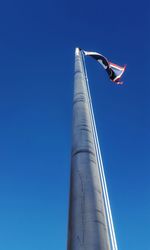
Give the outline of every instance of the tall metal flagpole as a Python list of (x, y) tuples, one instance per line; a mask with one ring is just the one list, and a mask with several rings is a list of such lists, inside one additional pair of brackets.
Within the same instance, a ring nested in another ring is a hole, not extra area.
[(107, 220), (106, 216), (105, 207), (102, 190), (102, 185), (100, 180), (96, 150), (91, 117), (91, 113), (89, 104), (87, 84), (84, 69), (82, 57), (80, 50), (76, 48), (75, 57), (75, 68), (74, 87), (73, 110), (73, 132), (72, 153), (71, 168), (70, 191), (69, 223), (68, 230), (68, 250), (110, 250), (110, 244)]
[(84, 68), (86, 80), (87, 87), (88, 93), (89, 104), (90, 108), (92, 125), (94, 137), (96, 151), (99, 168), (100, 176), (100, 181), (101, 179), (103, 193), (105, 205), (106, 214), (108, 225), (109, 233), (112, 250), (118, 250), (114, 227), (111, 210), (109, 199), (109, 198), (106, 181), (103, 164), (100, 148), (97, 132), (95, 121), (95, 120), (92, 103), (89, 86), (87, 73), (84, 56), (83, 52), (81, 50), (82, 55)]

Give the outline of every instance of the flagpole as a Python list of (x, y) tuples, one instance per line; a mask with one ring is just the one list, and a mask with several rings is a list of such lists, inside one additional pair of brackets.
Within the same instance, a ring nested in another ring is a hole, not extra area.
[(92, 123), (93, 132), (95, 144), (97, 157), (99, 168), (100, 173), (100, 177), (102, 184), (104, 199), (105, 203), (105, 207), (107, 216), (108, 223), (110, 236), (111, 240), (112, 248), (114, 250), (118, 250), (117, 244), (114, 227), (111, 210), (110, 203), (109, 199), (107, 186), (106, 181), (103, 164), (101, 154), (99, 142), (97, 132), (95, 121), (95, 119), (93, 109), (90, 92), (88, 80), (86, 66), (83, 51), (82, 53), (83, 63), (85, 74), (86, 81), (88, 93), (88, 97), (90, 109), (90, 111)]
[(102, 187), (99, 176), (99, 172), (94, 139), (90, 110), (88, 95), (88, 91), (86, 83), (82, 56), (80, 50), (76, 48), (75, 57), (75, 66), (74, 87), (73, 110), (73, 132), (71, 166), (70, 189), (70, 196), (68, 234), (68, 250), (110, 250), (110, 243), (108, 229), (103, 196)]

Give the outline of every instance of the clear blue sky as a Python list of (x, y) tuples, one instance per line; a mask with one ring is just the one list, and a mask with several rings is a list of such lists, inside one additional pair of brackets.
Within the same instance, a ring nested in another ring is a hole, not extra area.
[(150, 161), (149, 157), (150, 139), (150, 99), (149, 66), (150, 61), (149, 32), (150, 20), (148, 16), (149, 9), (145, 1), (140, 2), (128, 0), (122, 2), (118, 0), (112, 1), (78, 1), (63, 1), (8, 0), (0, 2), (0, 140), (0, 250), (66, 250), (70, 161), (72, 110), (74, 51), (76, 46), (102, 53), (113, 62), (122, 65), (127, 64), (127, 70), (123, 77), (125, 84), (121, 86), (117, 86), (109, 81), (105, 72), (93, 59), (87, 58), (87, 66), (97, 125), (109, 191), (119, 250), (149, 250), (150, 222)]

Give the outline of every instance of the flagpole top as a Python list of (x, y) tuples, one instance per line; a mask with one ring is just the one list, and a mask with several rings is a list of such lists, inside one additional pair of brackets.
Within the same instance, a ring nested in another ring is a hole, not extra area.
[(80, 54), (80, 48), (76, 47), (75, 51), (75, 55), (79, 56)]

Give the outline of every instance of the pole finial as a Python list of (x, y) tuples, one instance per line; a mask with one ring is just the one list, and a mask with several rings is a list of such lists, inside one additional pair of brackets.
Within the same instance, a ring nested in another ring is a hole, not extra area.
[(75, 51), (75, 55), (79, 55), (81, 49), (78, 47), (76, 47)]

